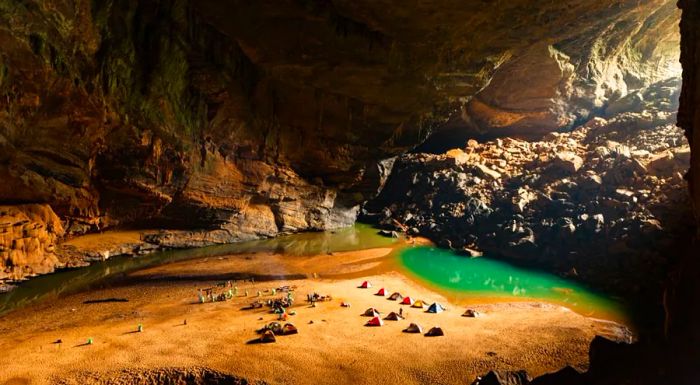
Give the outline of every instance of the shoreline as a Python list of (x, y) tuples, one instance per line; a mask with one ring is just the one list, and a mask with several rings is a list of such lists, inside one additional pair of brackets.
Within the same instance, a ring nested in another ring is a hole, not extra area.
[[(462, 384), (491, 369), (526, 369), (535, 376), (570, 364), (582, 370), (587, 367), (588, 344), (595, 334), (602, 334), (614, 339), (616, 330), (608, 323), (598, 322), (559, 306), (540, 303), (498, 303), (469, 306), (484, 314), (478, 318), (462, 318), (463, 307), (397, 272), (383, 272), (359, 277), (321, 278), (245, 283), (239, 288), (250, 290), (251, 297), (237, 297), (227, 302), (196, 304), (196, 288), (216, 284), (207, 278), (210, 270), (246, 267), (245, 271), (255, 273), (264, 267), (243, 258), (237, 261), (210, 257), (206, 263), (202, 260), (177, 262), (173, 267), (159, 266), (130, 273), (128, 283), (76, 294), (22, 308), (0, 317), (0, 348), (10, 357), (23, 357), (9, 363), (0, 375), (0, 383), (14, 378), (25, 379), (34, 383), (51, 383), (56, 379), (69, 381), (94, 375), (103, 380), (123, 370), (144, 371), (178, 367), (185, 368), (204, 367), (252, 380), (262, 380), (272, 383), (317, 383), (322, 379), (337, 383), (347, 382), (345, 377), (333, 377), (336, 372), (362, 379), (367, 383), (385, 383), (393, 378), (407, 384), (431, 382)], [(277, 318), (265, 308), (249, 311), (239, 310), (253, 299), (256, 291), (287, 284), (298, 286), (294, 296), (301, 301), (309, 291), (333, 295), (333, 300), (311, 308), (304, 302), (294, 303), (296, 315), (289, 318), (299, 329), (299, 335), (278, 337), (276, 344), (252, 345), (246, 343), (257, 337), (254, 330)], [(440, 314), (428, 314), (373, 295), (380, 286), (444, 304), (449, 310)], [(385, 313), (403, 308), (409, 319), (402, 321), (386, 321), (382, 328), (363, 327), (368, 318), (359, 315), (370, 305)], [(440, 325), (445, 331), (446, 337), (428, 338), (400, 333), (410, 322), (418, 322), (426, 329)], [(126, 298), (129, 302), (84, 303), (103, 298)], [(370, 280), (376, 285), (371, 289), (357, 289), (361, 280)], [(137, 324), (144, 324), (144, 333), (133, 333)], [(451, 373), (448, 378), (438, 378), (446, 367)], [(340, 301), (351, 302), (351, 308), (340, 308)], [(93, 345), (81, 346), (88, 338), (94, 338)], [(355, 261), (362, 262), (367, 256), (360, 252)], [(52, 343), (62, 339), (61, 348)], [(188, 269), (199, 274), (184, 274)]]
[[(386, 246), (377, 248), (381, 253), (371, 257), (377, 260), (363, 266), (355, 267), (356, 273), (340, 274), (341, 270), (349, 268), (334, 264), (327, 266), (326, 270), (315, 269), (312, 273), (308, 267), (315, 265), (324, 260), (324, 255), (304, 256), (311, 259), (296, 267), (304, 267), (296, 274), (305, 274), (309, 277), (332, 278), (344, 277), (355, 278), (372, 273), (382, 273), (400, 270), (402, 274), (432, 291), (439, 292), (454, 302), (464, 306), (495, 303), (526, 302), (540, 302), (564, 307), (582, 316), (591, 317), (591, 315), (577, 309), (564, 302), (551, 299), (532, 297), (514, 297), (505, 295), (483, 294), (470, 294), (443, 287), (438, 284), (431, 282), (400, 266), (393, 256), (386, 257), (405, 247), (434, 245), (431, 241), (422, 237), (413, 237), (408, 240), (403, 237), (392, 238), (376, 234), (378, 230), (365, 223), (363, 230), (370, 230), (373, 237), (386, 242)], [(95, 262), (109, 263), (113, 261), (118, 264), (119, 258), (128, 258), (124, 262), (138, 264), (144, 262), (145, 266), (130, 268), (116, 274), (128, 273), (133, 270), (141, 271), (166, 266), (171, 270), (173, 265), (212, 258), (232, 258), (249, 250), (244, 243), (213, 245), (188, 249), (148, 248), (146, 253), (133, 253), (111, 254), (107, 252), (104, 259), (93, 258), (86, 266), (63, 268), (54, 272), (29, 279), (23, 282), (38, 281), (55, 277), (60, 279), (61, 275), (67, 273), (82, 276), (81, 271), (96, 267)], [(103, 233), (80, 236), (67, 241), (63, 245), (79, 248), (81, 254), (88, 257), (104, 253), (104, 250), (125, 249), (139, 245), (134, 241), (157, 230), (132, 231), (111, 230)], [(596, 317), (622, 324), (634, 331), (633, 321), (622, 312), (604, 312)], [(200, 254), (180, 258), (159, 260), (149, 263), (142, 261), (154, 252), (175, 252)], [(289, 259), (264, 250), (251, 252), (255, 254), (265, 253), (272, 258), (263, 262), (268, 268), (267, 275), (275, 276), (271, 274), (284, 258), (285, 262)], [(361, 253), (372, 253), (374, 249), (328, 251), (328, 255), (342, 258), (346, 256)], [(255, 240), (251, 242), (281, 241), (285, 243), (285, 237)], [(301, 233), (287, 235), (297, 237), (301, 236), (312, 237), (320, 233)], [(211, 251), (211, 255), (206, 255), (211, 247), (221, 247), (222, 251)], [(65, 291), (72, 293), (86, 289), (79, 287), (74, 290), (69, 287)], [(95, 281), (84, 286), (97, 284), (106, 277), (98, 277)], [(13, 306), (0, 313), (0, 317), (14, 310)], [(0, 294), (0, 299), (12, 295), (12, 292)], [(354, 231), (353, 226), (339, 230)], [(227, 248), (234, 250), (241, 246), (241, 251), (226, 251)], [(56, 295), (63, 295), (63, 289)], [(108, 265), (105, 270), (113, 270)], [(337, 233), (327, 232), (331, 236)], [(352, 264), (359, 264), (356, 259)], [(32, 306), (31, 303), (22, 306)]]

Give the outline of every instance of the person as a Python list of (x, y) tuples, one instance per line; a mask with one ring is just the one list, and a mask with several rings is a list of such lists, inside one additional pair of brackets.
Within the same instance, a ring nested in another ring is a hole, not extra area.
[(403, 308), (400, 308), (399, 314), (402, 318), (403, 314)]

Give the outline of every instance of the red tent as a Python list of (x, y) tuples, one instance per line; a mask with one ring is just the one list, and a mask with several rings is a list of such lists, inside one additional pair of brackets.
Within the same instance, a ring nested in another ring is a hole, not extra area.
[(380, 296), (386, 296), (387, 294), (387, 290), (385, 288), (381, 288), (375, 295)]
[(369, 326), (383, 326), (383, 322), (380, 317), (375, 317), (368, 321), (366, 325)]
[(370, 282), (366, 281), (365, 281), (358, 287), (363, 288), (371, 288), (372, 286)]
[(411, 305), (415, 302), (414, 301), (411, 297), (407, 296), (408, 297), (404, 297), (401, 303), (402, 304), (407, 305)]

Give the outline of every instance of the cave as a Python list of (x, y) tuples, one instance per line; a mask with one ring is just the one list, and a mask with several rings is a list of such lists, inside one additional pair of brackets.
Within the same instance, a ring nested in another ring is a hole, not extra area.
[(480, 384), (698, 384), (699, 302), (700, 141), (700, 1), (664, 0), (482, 0), (413, 2), (352, 0), (0, 0), (0, 349), (3, 353), (0, 385), (20, 384), (419, 383)]

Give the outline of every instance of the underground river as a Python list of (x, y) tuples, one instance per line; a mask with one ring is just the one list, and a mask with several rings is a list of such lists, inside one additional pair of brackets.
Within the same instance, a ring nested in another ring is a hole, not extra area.
[[(366, 224), (358, 224), (353, 227), (332, 231), (288, 235), (276, 238), (200, 248), (164, 251), (138, 257), (118, 256), (77, 269), (67, 269), (51, 274), (30, 279), (11, 292), (0, 295), (0, 315), (28, 304), (94, 288), (101, 288), (119, 284), (131, 273), (144, 269), (173, 264), (183, 261), (221, 257), (229, 255), (245, 255), (247, 259), (267, 259), (265, 276), (245, 271), (223, 271), (207, 278), (222, 280), (255, 278), (260, 281), (316, 277), (334, 279), (349, 279), (390, 271), (396, 271), (440, 293), (453, 302), (463, 305), (480, 303), (522, 301), (540, 301), (564, 306), (584, 316), (615, 321), (631, 326), (624, 307), (621, 302), (571, 280), (535, 269), (519, 267), (500, 260), (485, 258), (469, 258), (433, 246), (426, 242), (408, 242), (403, 238), (396, 239), (379, 235), (377, 230)], [(351, 267), (341, 268), (349, 251), (390, 248), (391, 252), (350, 263)]]

